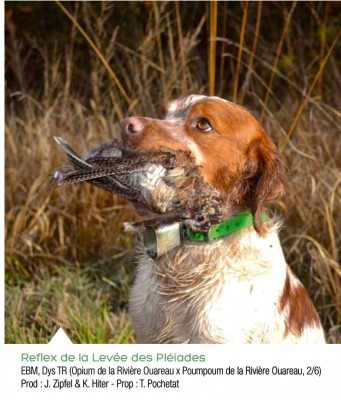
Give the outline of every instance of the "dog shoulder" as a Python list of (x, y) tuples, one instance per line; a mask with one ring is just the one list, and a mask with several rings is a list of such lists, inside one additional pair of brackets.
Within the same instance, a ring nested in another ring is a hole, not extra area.
[(284, 284), (283, 291), (280, 298), (278, 308), (280, 315), (282, 315), (284, 322), (284, 339), (292, 342), (315, 343), (324, 343), (325, 339), (319, 316), (306, 290), (303, 285), (289, 267), (287, 267), (286, 279)]

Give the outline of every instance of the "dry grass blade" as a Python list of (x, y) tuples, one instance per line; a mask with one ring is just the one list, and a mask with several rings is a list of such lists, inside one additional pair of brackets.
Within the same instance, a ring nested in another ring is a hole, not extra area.
[[(227, 79), (226, 72), (224, 71), (225, 57), (221, 56), (225, 53), (226, 49), (226, 43), (224, 40), (222, 43), (221, 41), (220, 60), (220, 67), (219, 84), (220, 82), (219, 89), (219, 96), (222, 97), (224, 88), (223, 83), (223, 78)], [(227, 33), (227, 7), (228, 3), (226, 3), (225, 5), (224, 3), (223, 14), (222, 35), (223, 38), (225, 38)]]
[[(309, 4), (310, 10), (316, 21), (320, 34), (320, 65), (323, 60), (325, 55), (326, 48), (327, 32), (328, 28), (327, 27), (328, 18), (330, 17), (329, 12), (329, 3), (327, 3), (324, 12), (323, 18), (319, 16), (315, 8), (314, 2)], [(321, 101), (323, 97), (323, 72), (319, 78), (318, 85), (318, 97)]]
[(248, 5), (249, 5), (248, 1), (246, 1), (243, 8), (243, 17), (240, 35), (239, 49), (238, 50), (237, 65), (235, 75), (233, 94), (233, 100), (236, 104), (238, 100), (238, 92), (239, 78), (241, 63), (242, 58), (243, 48), (245, 37), (246, 24), (248, 15)]
[(253, 64), (256, 52), (257, 45), (259, 36), (260, 26), (262, 11), (262, 1), (259, 1), (257, 5), (257, 17), (254, 37), (253, 40), (252, 48), (250, 56), (249, 61), (247, 72), (244, 83), (243, 84), (239, 98), (239, 104), (243, 104), (244, 99), (249, 83), (250, 78), (252, 73)]
[(303, 111), (317, 82), (321, 75), (336, 45), (339, 41), (341, 36), (341, 29), (336, 36), (323, 61), (321, 62), (320, 67), (313, 80), (308, 91), (303, 100), (298, 110), (290, 127), (283, 143), (281, 146), (281, 151), (284, 151), (295, 129)]
[[(161, 36), (161, 23), (159, 6), (157, 2), (153, 2), (153, 6), (155, 22), (156, 37), (157, 43), (158, 56), (161, 69), (165, 71), (165, 65), (164, 60), (162, 43)], [(165, 104), (169, 97), (168, 94), (168, 87), (166, 83), (166, 78), (165, 74), (161, 73), (161, 77), (163, 92), (163, 101)]]
[(217, 25), (217, 2), (218, 1), (214, 0), (210, 2), (210, 30), (209, 53), (209, 92), (212, 97), (215, 93), (215, 85), (216, 63), (216, 47)]
[(183, 39), (182, 27), (179, 6), (179, 1), (175, 1), (176, 19), (177, 23), (177, 27), (179, 44), (180, 59), (181, 65), (182, 74), (181, 85), (182, 92), (185, 94), (187, 93), (187, 79), (186, 67), (184, 50)]
[[(328, 12), (329, 8), (327, 4), (325, 11), (325, 14), (322, 23), (320, 24), (321, 32), (320, 56), (321, 63), (323, 59), (324, 59), (326, 47), (327, 26)], [(318, 83), (318, 87), (319, 99), (322, 100), (323, 96), (323, 72), (322, 72), (319, 79)]]
[(287, 34), (291, 23), (292, 17), (293, 14), (297, 4), (297, 2), (293, 2), (288, 15), (287, 15), (280, 39), (278, 44), (274, 61), (272, 68), (271, 73), (264, 100), (263, 104), (264, 104), (260, 117), (260, 122), (262, 122), (264, 118), (266, 108), (269, 100), (270, 92), (272, 87), (275, 74), (282, 51), (283, 46), (285, 38)]
[(327, 223), (329, 235), (330, 237), (331, 253), (332, 257), (336, 262), (337, 260), (337, 248), (336, 244), (335, 235), (332, 217), (332, 212), (323, 198), (322, 201), (324, 206), (325, 216), (325, 218)]
[(130, 107), (132, 108), (132, 102), (122, 85), (118, 78), (112, 69), (103, 55), (95, 44), (92, 40), (87, 34), (77, 21), (61, 2), (57, 0), (55, 0), (56, 3), (61, 9), (68, 17), (74, 25), (84, 37), (89, 44), (92, 48), (103, 64), (111, 77), (117, 86), (122, 95)]

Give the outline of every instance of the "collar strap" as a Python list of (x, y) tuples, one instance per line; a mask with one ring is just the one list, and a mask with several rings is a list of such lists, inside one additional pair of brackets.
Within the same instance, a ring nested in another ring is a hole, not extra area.
[[(195, 232), (188, 228), (189, 227), (184, 227), (184, 235), (186, 239), (191, 241), (198, 242), (206, 242), (215, 239), (223, 237), (242, 230), (246, 228), (254, 226), (254, 222), (252, 214), (250, 212), (246, 212), (238, 215), (234, 218), (212, 226), (208, 232)], [(262, 214), (262, 222), (266, 222), (270, 220), (270, 219), (266, 214)]]

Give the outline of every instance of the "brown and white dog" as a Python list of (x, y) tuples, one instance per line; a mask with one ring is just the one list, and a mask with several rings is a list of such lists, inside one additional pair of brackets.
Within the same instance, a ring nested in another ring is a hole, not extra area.
[(281, 158), (273, 143), (253, 116), (243, 108), (220, 98), (193, 95), (169, 103), (165, 117), (161, 120), (139, 117), (131, 117), (124, 120), (121, 131), (121, 140), (126, 147), (142, 151), (156, 150), (165, 147), (175, 150), (190, 151), (204, 179), (220, 191), (229, 200), (230, 212), (226, 219), (230, 218), (245, 210), (250, 210), (254, 218), (254, 226), (210, 242), (198, 243), (185, 240), (181, 245), (158, 259), (152, 259), (145, 253), (140, 254), (136, 279), (131, 292), (130, 303), (130, 312), (139, 343), (325, 343), (324, 335), (318, 315), (305, 289), (286, 263), (278, 237), (278, 221), (263, 223), (261, 217), (264, 206), (270, 201), (279, 198), (284, 192), (285, 179), (283, 175)]

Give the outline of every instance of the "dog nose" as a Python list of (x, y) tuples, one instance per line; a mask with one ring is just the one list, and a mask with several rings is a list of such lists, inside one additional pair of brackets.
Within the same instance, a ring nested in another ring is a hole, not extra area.
[(134, 117), (128, 117), (130, 118), (126, 118), (123, 122), (123, 128), (126, 134), (131, 135), (129, 134), (133, 134), (140, 133), (143, 129), (143, 124), (138, 118)]
[(133, 142), (135, 142), (142, 132), (144, 128), (144, 124), (143, 123), (139, 118), (135, 117), (130, 117), (123, 120), (120, 133), (123, 144), (126, 145), (133, 144)]

